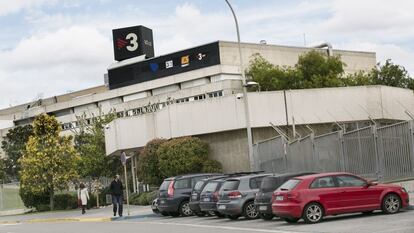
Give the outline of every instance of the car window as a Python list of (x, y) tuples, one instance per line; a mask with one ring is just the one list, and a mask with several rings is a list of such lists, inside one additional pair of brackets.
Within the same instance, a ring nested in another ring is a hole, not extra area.
[(262, 181), (263, 179), (263, 177), (257, 177), (255, 178), (251, 178), (249, 182), (249, 185), (251, 189), (259, 189)]
[(204, 187), (203, 192), (215, 192), (218, 184), (217, 182), (210, 182)]
[(291, 179), (287, 181), (280, 186), (277, 190), (278, 191), (288, 191), (293, 189), (299, 184), (301, 180), (297, 179)]
[(343, 175), (342, 176), (338, 176), (336, 177), (338, 184), (339, 187), (356, 187), (365, 186), (367, 182), (359, 178), (353, 176)]
[(174, 184), (174, 188), (176, 189), (180, 189), (191, 188), (190, 184), (189, 180), (190, 181), (189, 179), (179, 179), (181, 180), (176, 180)]
[(202, 189), (205, 182), (206, 181), (200, 180), (202, 181), (198, 181), (194, 187), (195, 192), (196, 191), (200, 191)]
[(197, 182), (201, 180), (207, 178), (203, 176), (198, 176), (200, 177), (195, 177), (191, 179), (191, 187), (194, 187)]
[(325, 177), (323, 177), (315, 179), (312, 183), (310, 187), (311, 188), (324, 188), (335, 187), (335, 183), (334, 182), (333, 177), (329, 176)]
[(229, 180), (225, 181), (225, 182), (221, 188), (221, 190), (226, 191), (237, 190), (240, 182), (239, 180)]
[(171, 180), (164, 180), (159, 189), (159, 190), (163, 191), (164, 190), (168, 190), (169, 185), (171, 182)]
[(283, 182), (280, 182), (278, 178), (276, 177), (274, 177), (270, 176), (272, 177), (267, 177), (263, 178), (263, 179), (260, 186), (260, 190), (263, 192), (271, 192), (278, 188)]

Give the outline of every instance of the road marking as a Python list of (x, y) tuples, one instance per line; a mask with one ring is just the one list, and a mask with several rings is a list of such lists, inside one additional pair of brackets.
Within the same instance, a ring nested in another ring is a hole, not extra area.
[(240, 231), (255, 232), (276, 233), (304, 233), (302, 232), (295, 231), (275, 230), (264, 229), (252, 228), (232, 227), (226, 226), (213, 226), (209, 225), (193, 224), (182, 223), (166, 222), (163, 223), (159, 222), (113, 222), (116, 223), (121, 223), (140, 224), (144, 224), (165, 225), (183, 226), (192, 227), (204, 228), (217, 229), (229, 230)]

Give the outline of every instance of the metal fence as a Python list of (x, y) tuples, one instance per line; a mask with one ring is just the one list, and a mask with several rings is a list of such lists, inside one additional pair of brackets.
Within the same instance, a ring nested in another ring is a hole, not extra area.
[(3, 211), (7, 211), (19, 209), (23, 209), (25, 208), (19, 194), (19, 183), (8, 183), (6, 184), (0, 184), (0, 214), (2, 210)]
[(414, 121), (408, 121), (382, 127), (371, 126), (348, 132), (338, 131), (322, 135), (315, 136), (312, 134), (300, 139), (291, 142), (280, 136), (256, 143), (254, 146), (254, 154), (256, 169), (277, 173), (307, 171), (324, 172), (343, 171), (358, 174), (370, 179), (376, 179), (382, 181), (390, 181), (414, 178)]

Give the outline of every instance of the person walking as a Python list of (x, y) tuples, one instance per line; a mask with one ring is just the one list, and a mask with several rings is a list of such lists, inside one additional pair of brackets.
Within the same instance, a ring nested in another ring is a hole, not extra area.
[(112, 195), (113, 210), (114, 216), (116, 216), (117, 210), (120, 217), (122, 217), (123, 207), (123, 185), (120, 179), (119, 175), (116, 175), (110, 185), (110, 191)]
[(78, 194), (78, 198), (80, 201), (80, 202), (82, 209), (82, 214), (85, 214), (85, 210), (87, 203), (89, 199), (89, 196), (88, 191), (84, 184), (82, 183), (81, 182), (79, 187)]

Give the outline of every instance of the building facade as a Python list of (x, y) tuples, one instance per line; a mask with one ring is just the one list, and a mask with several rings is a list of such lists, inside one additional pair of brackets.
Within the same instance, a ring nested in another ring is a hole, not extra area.
[[(147, 72), (149, 77), (157, 78), (141, 81), (129, 81), (128, 85), (121, 85), (111, 88), (111, 68), (131, 65), (124, 62), (117, 63), (109, 67), (109, 82), (104, 85), (54, 97), (42, 99), (21, 105), (0, 110), (0, 120), (6, 123), (0, 133), (3, 137), (9, 128), (30, 123), (39, 113), (47, 113), (55, 116), (62, 124), (62, 134), (72, 134), (78, 126), (78, 119), (82, 116), (89, 122), (98, 115), (113, 112), (117, 112), (118, 118), (106, 128), (107, 155), (119, 154), (122, 149), (136, 153), (148, 141), (156, 137), (170, 138), (183, 136), (196, 135), (210, 143), (211, 155), (222, 163), (226, 171), (248, 170), (247, 145), (243, 104), (240, 95), (242, 87), (239, 64), (238, 43), (220, 41), (212, 43), (218, 46), (218, 62), (207, 65), (190, 66), (198, 61), (189, 60), (188, 66), (182, 63), (173, 74), (169, 75), (162, 70), (161, 63), (154, 63), (177, 53), (182, 58), (187, 51), (197, 51), (205, 45), (149, 59), (136, 59), (134, 64), (149, 64), (142, 67), (142, 72)], [(407, 114), (394, 112), (391, 107), (382, 108), (384, 96), (391, 95), (399, 101), (405, 102), (407, 97), (412, 98), (406, 90), (381, 87), (335, 88), (278, 92), (263, 92), (249, 93), (250, 118), (255, 141), (275, 135), (276, 131), (269, 125), (270, 122), (288, 130), (297, 124), (297, 134), (301, 134), (302, 126), (308, 124), (315, 125), (316, 130), (325, 131), (337, 122), (366, 122), (371, 118), (378, 119), (401, 120), (407, 118)], [(244, 67), (248, 66), (253, 55), (259, 54), (273, 64), (283, 66), (294, 66), (300, 55), (314, 48), (296, 47), (242, 43)], [(376, 63), (375, 53), (337, 50), (333, 50), (333, 55), (340, 55), (343, 62), (346, 63), (345, 72), (349, 73), (372, 70)], [(203, 55), (209, 56), (209, 53), (196, 53)], [(410, 103), (405, 103), (407, 108), (411, 107)], [(326, 49), (316, 49), (326, 53)], [(326, 109), (319, 109), (325, 105)]]

